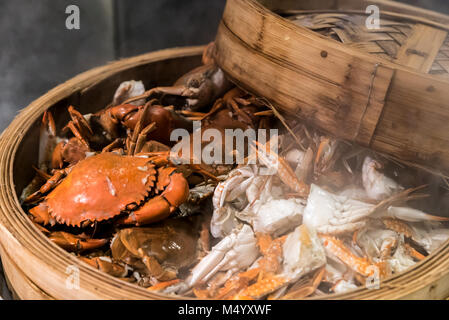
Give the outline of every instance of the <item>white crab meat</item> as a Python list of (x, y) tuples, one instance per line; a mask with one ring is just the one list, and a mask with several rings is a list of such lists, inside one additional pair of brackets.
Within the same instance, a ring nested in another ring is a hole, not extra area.
[(207, 282), (217, 271), (226, 271), (230, 270), (233, 273), (246, 268), (252, 264), (260, 254), (257, 245), (257, 241), (253, 231), (248, 225), (244, 225), (241, 227), (236, 229), (212, 248), (211, 252), (198, 263), (192, 270), (191, 275), (187, 281), (188, 286), (191, 287), (200, 282)]
[[(131, 98), (141, 95), (145, 93), (145, 89), (144, 85), (142, 81), (137, 81), (132, 80), (126, 81), (121, 83), (117, 89), (114, 95), (112, 104), (115, 106), (121, 104), (125, 101)], [(142, 99), (129, 103), (138, 106), (145, 104), (145, 99)]]
[(358, 287), (353, 281), (341, 280), (339, 280), (335, 285), (332, 290), (336, 293), (344, 293), (357, 289)]
[(431, 253), (438, 248), (445, 242), (449, 239), (449, 229), (443, 227), (440, 223), (434, 222), (426, 222), (418, 225), (414, 224), (410, 225), (413, 231), (413, 240), (423, 247), (427, 252)]
[(295, 148), (287, 152), (287, 153), (285, 156), (285, 160), (292, 164), (296, 165), (300, 164), (303, 160), (305, 155), (305, 152)]
[(402, 235), (399, 240), (399, 243), (397, 248), (394, 254), (391, 258), (387, 260), (390, 270), (394, 273), (400, 273), (406, 270), (415, 264), (415, 262), (413, 258), (408, 254), (404, 246), (404, 239)]
[(381, 166), (378, 162), (371, 158), (372, 157), (367, 156), (364, 161), (362, 169), (362, 177), (363, 185), (368, 195), (371, 199), (378, 200), (382, 200), (387, 198), (398, 192), (402, 191), (403, 189), (400, 185), (390, 178), (378, 171)]
[(352, 290), (356, 289), (358, 287), (355, 283), (355, 272), (348, 267), (339, 260), (331, 255), (327, 255), (327, 263), (325, 269), (324, 281), (334, 284), (331, 290), (336, 293), (345, 293)]
[(228, 236), (237, 226), (241, 224), (241, 223), (236, 217), (237, 210), (236, 210), (230, 206), (225, 206), (215, 210), (211, 220), (210, 227), (210, 231), (212, 235), (216, 238), (222, 238)]
[[(259, 211), (261, 207), (276, 197), (280, 197), (283, 193), (282, 189), (273, 186), (272, 180), (272, 176), (264, 176), (258, 174), (259, 168), (256, 166), (246, 166), (232, 171), (229, 175), (228, 179), (218, 184), (215, 190), (212, 201), (214, 208), (213, 215), (211, 221), (211, 234), (217, 238), (227, 236), (240, 222), (236, 217), (243, 221), (253, 224), (254, 213)], [(263, 215), (260, 219), (256, 219), (261, 232), (266, 229), (264, 225), (273, 221), (265, 221), (267, 217)], [(277, 219), (286, 219), (281, 217)]]
[[(254, 178), (254, 174), (253, 167), (247, 166), (232, 171), (229, 173), (228, 178), (224, 181), (219, 183), (215, 189), (212, 201), (214, 209), (211, 221), (211, 234), (216, 238), (227, 236), (238, 224), (235, 214), (237, 209), (243, 209), (243, 207), (247, 205), (246, 199), (241, 200), (245, 195), (246, 190), (252, 182)], [(229, 202), (237, 203), (238, 208), (234, 208), (226, 203)]]
[(349, 231), (353, 231), (362, 227), (366, 224), (362, 219), (367, 217), (371, 212), (375, 205), (351, 199), (347, 197), (333, 194), (312, 183), (311, 189), (304, 212), (303, 223), (309, 227), (317, 230), (317, 232), (324, 233), (335, 234)]
[(267, 233), (276, 237), (300, 225), (302, 220), (302, 216), (304, 209), (300, 199), (291, 199), (285, 200), (279, 199), (281, 200), (272, 200), (260, 205), (255, 211), (243, 211), (236, 214), (238, 218), (251, 224), (255, 232)]
[(383, 229), (379, 229), (377, 226), (372, 228), (368, 228), (359, 232), (356, 240), (358, 245), (366, 255), (372, 259), (377, 261), (383, 257), (391, 247), (394, 247), (398, 240), (399, 235), (395, 232), (391, 230)]
[(351, 199), (358, 200), (364, 202), (371, 198), (369, 198), (366, 192), (363, 188), (354, 187), (350, 187), (345, 189), (338, 194), (339, 196), (346, 197)]
[(349, 268), (339, 260), (336, 258), (329, 256), (327, 256), (327, 263), (325, 267), (325, 274), (323, 279), (327, 282), (332, 283), (337, 283), (337, 281), (344, 279), (345, 275), (352, 273), (352, 270)]
[(290, 281), (294, 281), (298, 279), (302, 276), (325, 265), (326, 263), (326, 257), (324, 249), (315, 231), (306, 227), (305, 225), (301, 225), (288, 235), (283, 246), (283, 275), (287, 277)]

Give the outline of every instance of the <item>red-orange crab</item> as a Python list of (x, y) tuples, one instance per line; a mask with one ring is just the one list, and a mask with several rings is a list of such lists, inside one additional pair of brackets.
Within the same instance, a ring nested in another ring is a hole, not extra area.
[(43, 202), (30, 210), (35, 222), (42, 224), (51, 224), (58, 223), (73, 226), (80, 226), (88, 222), (97, 222), (107, 220), (121, 215), (118, 222), (122, 224), (129, 224), (142, 225), (161, 220), (167, 217), (181, 204), (187, 200), (189, 193), (188, 181), (173, 167), (160, 165), (164, 163), (160, 159), (118, 155), (114, 153), (102, 153), (83, 160), (69, 169), (66, 177), (45, 197)]

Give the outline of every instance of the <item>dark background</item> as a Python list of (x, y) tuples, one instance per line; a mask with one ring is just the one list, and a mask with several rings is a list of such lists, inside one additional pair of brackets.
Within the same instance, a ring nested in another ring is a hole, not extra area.
[[(50, 89), (79, 73), (94, 67), (122, 57), (127, 57), (159, 49), (180, 46), (204, 44), (213, 40), (226, 0), (56, 0), (0, 0), (0, 133), (4, 130), (18, 112), (36, 98), (44, 94)], [(80, 30), (66, 30), (65, 25), (66, 15), (65, 10), (70, 3), (80, 7), (81, 26)], [(442, 12), (449, 13), (449, 0), (401, 0), (405, 2)]]
[[(119, 58), (132, 56), (147, 52), (170, 47), (204, 44), (213, 40), (226, 0), (56, 0), (0, 0), (0, 134), (18, 112), (32, 101), (45, 93), (50, 89), (81, 72)], [(76, 4), (80, 9), (80, 30), (66, 30), (65, 23), (68, 16), (65, 12), (67, 5)]]

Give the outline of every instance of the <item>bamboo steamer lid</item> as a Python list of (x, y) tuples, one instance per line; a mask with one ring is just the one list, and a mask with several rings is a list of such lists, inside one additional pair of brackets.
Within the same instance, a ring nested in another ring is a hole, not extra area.
[[(143, 79), (146, 87), (170, 84), (180, 75), (200, 64), (203, 47), (194, 47), (159, 51), (132, 58), (121, 60), (86, 72), (58, 86), (32, 103), (19, 114), (0, 137), (0, 219), (0, 253), (9, 284), (16, 297), (23, 299), (177, 299), (178, 297), (161, 295), (113, 277), (95, 269), (51, 242), (32, 222), (26, 215), (19, 203), (18, 196), (33, 177), (32, 165), (37, 161), (38, 135), (40, 120), (44, 111), (50, 109), (54, 115), (59, 129), (68, 121), (66, 108), (70, 103), (79, 106), (82, 113), (94, 112), (106, 105), (120, 82), (131, 79)], [(344, 294), (324, 296), (323, 299), (441, 299), (449, 296), (449, 244), (445, 245), (406, 272), (383, 281), (378, 290), (370, 290), (363, 288)], [(73, 278), (75, 270), (79, 271), (79, 289), (73, 286)]]
[[(266, 98), (280, 109), (339, 138), (354, 142), (407, 163), (423, 167), (437, 174), (449, 176), (449, 17), (444, 15), (391, 1), (337, 0), (302, 1), (282, 0), (277, 1), (261, 0), (228, 0), (216, 39), (216, 60), (229, 77), (249, 91)], [(369, 5), (376, 5), (380, 10), (380, 29), (368, 30), (365, 24), (368, 15), (364, 12)], [(274, 12), (299, 15), (298, 19), (283, 18)]]

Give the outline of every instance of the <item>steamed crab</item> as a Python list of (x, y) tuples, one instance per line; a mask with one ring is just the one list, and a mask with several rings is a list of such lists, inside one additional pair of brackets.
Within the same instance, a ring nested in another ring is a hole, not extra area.
[(153, 158), (129, 156), (124, 156), (112, 153), (101, 153), (81, 161), (76, 165), (68, 169), (68, 174), (44, 199), (40, 204), (29, 210), (35, 222), (42, 224), (65, 224), (71, 226), (80, 226), (86, 223), (108, 220), (119, 216), (118, 223), (141, 225), (161, 220), (168, 216), (181, 204), (186, 201), (189, 193), (189, 186), (182, 173), (178, 172), (175, 167), (156, 165)]
[(148, 274), (159, 282), (171, 281), (176, 279), (180, 270), (185, 269), (195, 263), (198, 258), (200, 241), (200, 216), (196, 216), (191, 219), (186, 218), (178, 219), (165, 220), (158, 224), (147, 227), (138, 228), (134, 227), (123, 229), (116, 234), (111, 243), (111, 251), (113, 260), (120, 262), (132, 267), (134, 271), (143, 270), (142, 274)]
[(212, 43), (204, 50), (202, 59), (203, 65), (196, 68), (185, 74), (176, 81), (173, 86), (163, 87), (156, 87), (144, 92), (143, 94), (135, 96), (125, 101), (124, 103), (131, 103), (138, 100), (147, 99), (159, 95), (165, 95), (180, 98), (183, 102), (182, 108), (193, 111), (197, 111), (206, 106), (214, 103), (215, 100), (221, 96), (232, 87), (231, 82), (226, 78), (224, 73), (215, 63), (213, 56), (214, 44)]

